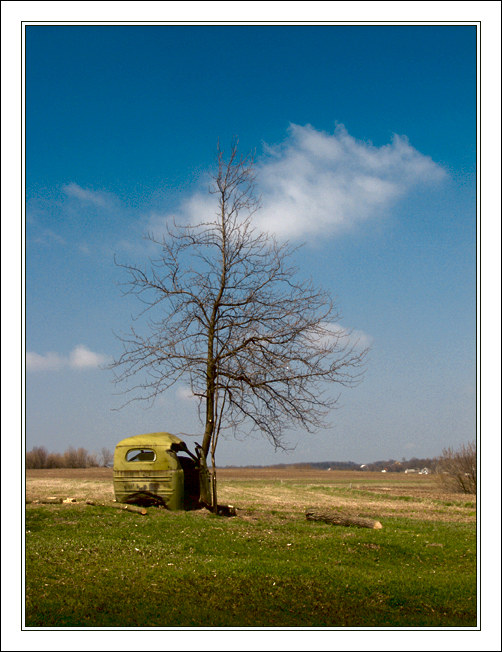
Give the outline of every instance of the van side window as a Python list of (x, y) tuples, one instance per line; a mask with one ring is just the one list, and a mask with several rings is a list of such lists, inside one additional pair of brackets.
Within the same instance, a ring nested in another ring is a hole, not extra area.
[(144, 449), (146, 448), (139, 449), (135, 448), (128, 451), (126, 455), (126, 461), (130, 462), (145, 461), (155, 461), (156, 457), (155, 451), (151, 449)]

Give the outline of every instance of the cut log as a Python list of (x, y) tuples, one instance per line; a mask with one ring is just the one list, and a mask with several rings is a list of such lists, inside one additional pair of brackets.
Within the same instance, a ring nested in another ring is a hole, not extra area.
[(142, 515), (147, 515), (148, 511), (144, 508), (132, 505), (125, 503), (115, 503), (111, 504), (97, 503), (87, 499), (86, 504), (94, 506), (99, 505), (99, 506), (108, 507), (119, 509), (135, 513), (138, 513)]
[(308, 510), (306, 513), (307, 520), (326, 522), (333, 525), (363, 527), (373, 529), (381, 529), (382, 527), (380, 522), (372, 519), (348, 516), (335, 512), (319, 512), (312, 510)]
[(51, 496), (52, 497), (47, 497), (39, 500), (40, 503), (45, 504), (60, 504), (64, 501), (61, 497), (57, 497)]
[(203, 507), (213, 514), (215, 513), (220, 516), (232, 517), (237, 515), (237, 509), (232, 505), (224, 505), (218, 503), (216, 513), (212, 505), (207, 504), (203, 504)]
[(217, 514), (223, 516), (236, 516), (237, 512), (235, 507), (232, 505), (218, 505), (217, 510)]
[(111, 504), (110, 507), (120, 509), (124, 511), (128, 511), (136, 513), (143, 515), (147, 515), (147, 509), (145, 508), (129, 504), (115, 503), (117, 504)]

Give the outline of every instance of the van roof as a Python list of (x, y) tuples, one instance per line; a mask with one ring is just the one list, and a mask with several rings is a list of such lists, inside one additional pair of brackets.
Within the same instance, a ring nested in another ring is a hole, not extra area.
[(118, 442), (117, 446), (130, 446), (145, 447), (155, 445), (171, 446), (174, 444), (183, 444), (182, 440), (176, 436), (166, 432), (156, 432), (154, 433), (149, 433), (136, 435), (127, 437)]

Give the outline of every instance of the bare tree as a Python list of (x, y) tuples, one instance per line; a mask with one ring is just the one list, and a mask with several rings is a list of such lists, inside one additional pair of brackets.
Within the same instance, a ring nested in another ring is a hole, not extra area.
[(437, 461), (436, 478), (443, 487), (447, 490), (455, 492), (471, 494), (476, 494), (477, 490), (477, 454), (476, 441), (460, 446), (457, 450), (450, 447), (443, 449), (442, 454)]
[(38, 447), (33, 447), (32, 450), (26, 453), (26, 468), (31, 469), (37, 469), (46, 468), (48, 456), (48, 452), (46, 448), (42, 446)]
[(105, 467), (109, 466), (113, 460), (113, 454), (110, 450), (110, 449), (106, 447), (102, 447), (101, 450), (101, 465)]
[(167, 224), (162, 238), (149, 233), (147, 239), (158, 248), (159, 254), (146, 268), (121, 263), (127, 274), (124, 292), (138, 296), (149, 315), (146, 335), (132, 327), (128, 335), (119, 336), (124, 346), (122, 355), (112, 363), (118, 382), (140, 380), (125, 390), (132, 393), (132, 399), (152, 400), (183, 378), (189, 383), (193, 394), (199, 399), (199, 413), (204, 426), (202, 449), (206, 457), (211, 453), (214, 473), (214, 458), (220, 432), (224, 429), (240, 434), (258, 430), (266, 436), (276, 449), (286, 449), (285, 434), (289, 428), (299, 426), (310, 432), (325, 424), (325, 417), (337, 400), (332, 393), (333, 385), (352, 386), (359, 381), (366, 352), (351, 341), (350, 334), (338, 325), (340, 317), (328, 295), (308, 281), (296, 281), (296, 270), (290, 261), (296, 249), (253, 227), (253, 215), (260, 205), (255, 196), (255, 170), (252, 157), (241, 156), (235, 142), (227, 160), (218, 146), (217, 166), (209, 192), (216, 198), (214, 215), (195, 225)]
[(64, 464), (66, 468), (86, 468), (91, 465), (88, 463), (88, 459), (89, 455), (86, 449), (82, 447), (76, 449), (70, 445), (64, 454)]

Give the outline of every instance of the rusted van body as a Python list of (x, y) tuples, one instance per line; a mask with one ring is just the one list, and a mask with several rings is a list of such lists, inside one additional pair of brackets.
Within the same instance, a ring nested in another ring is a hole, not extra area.
[(116, 445), (114, 457), (114, 489), (116, 500), (122, 503), (131, 503), (143, 505), (161, 504), (170, 510), (192, 509), (198, 506), (211, 503), (209, 475), (204, 455), (200, 447), (196, 445), (196, 456), (191, 453), (184, 442), (176, 436), (166, 432), (159, 432), (131, 436), (122, 440)]

